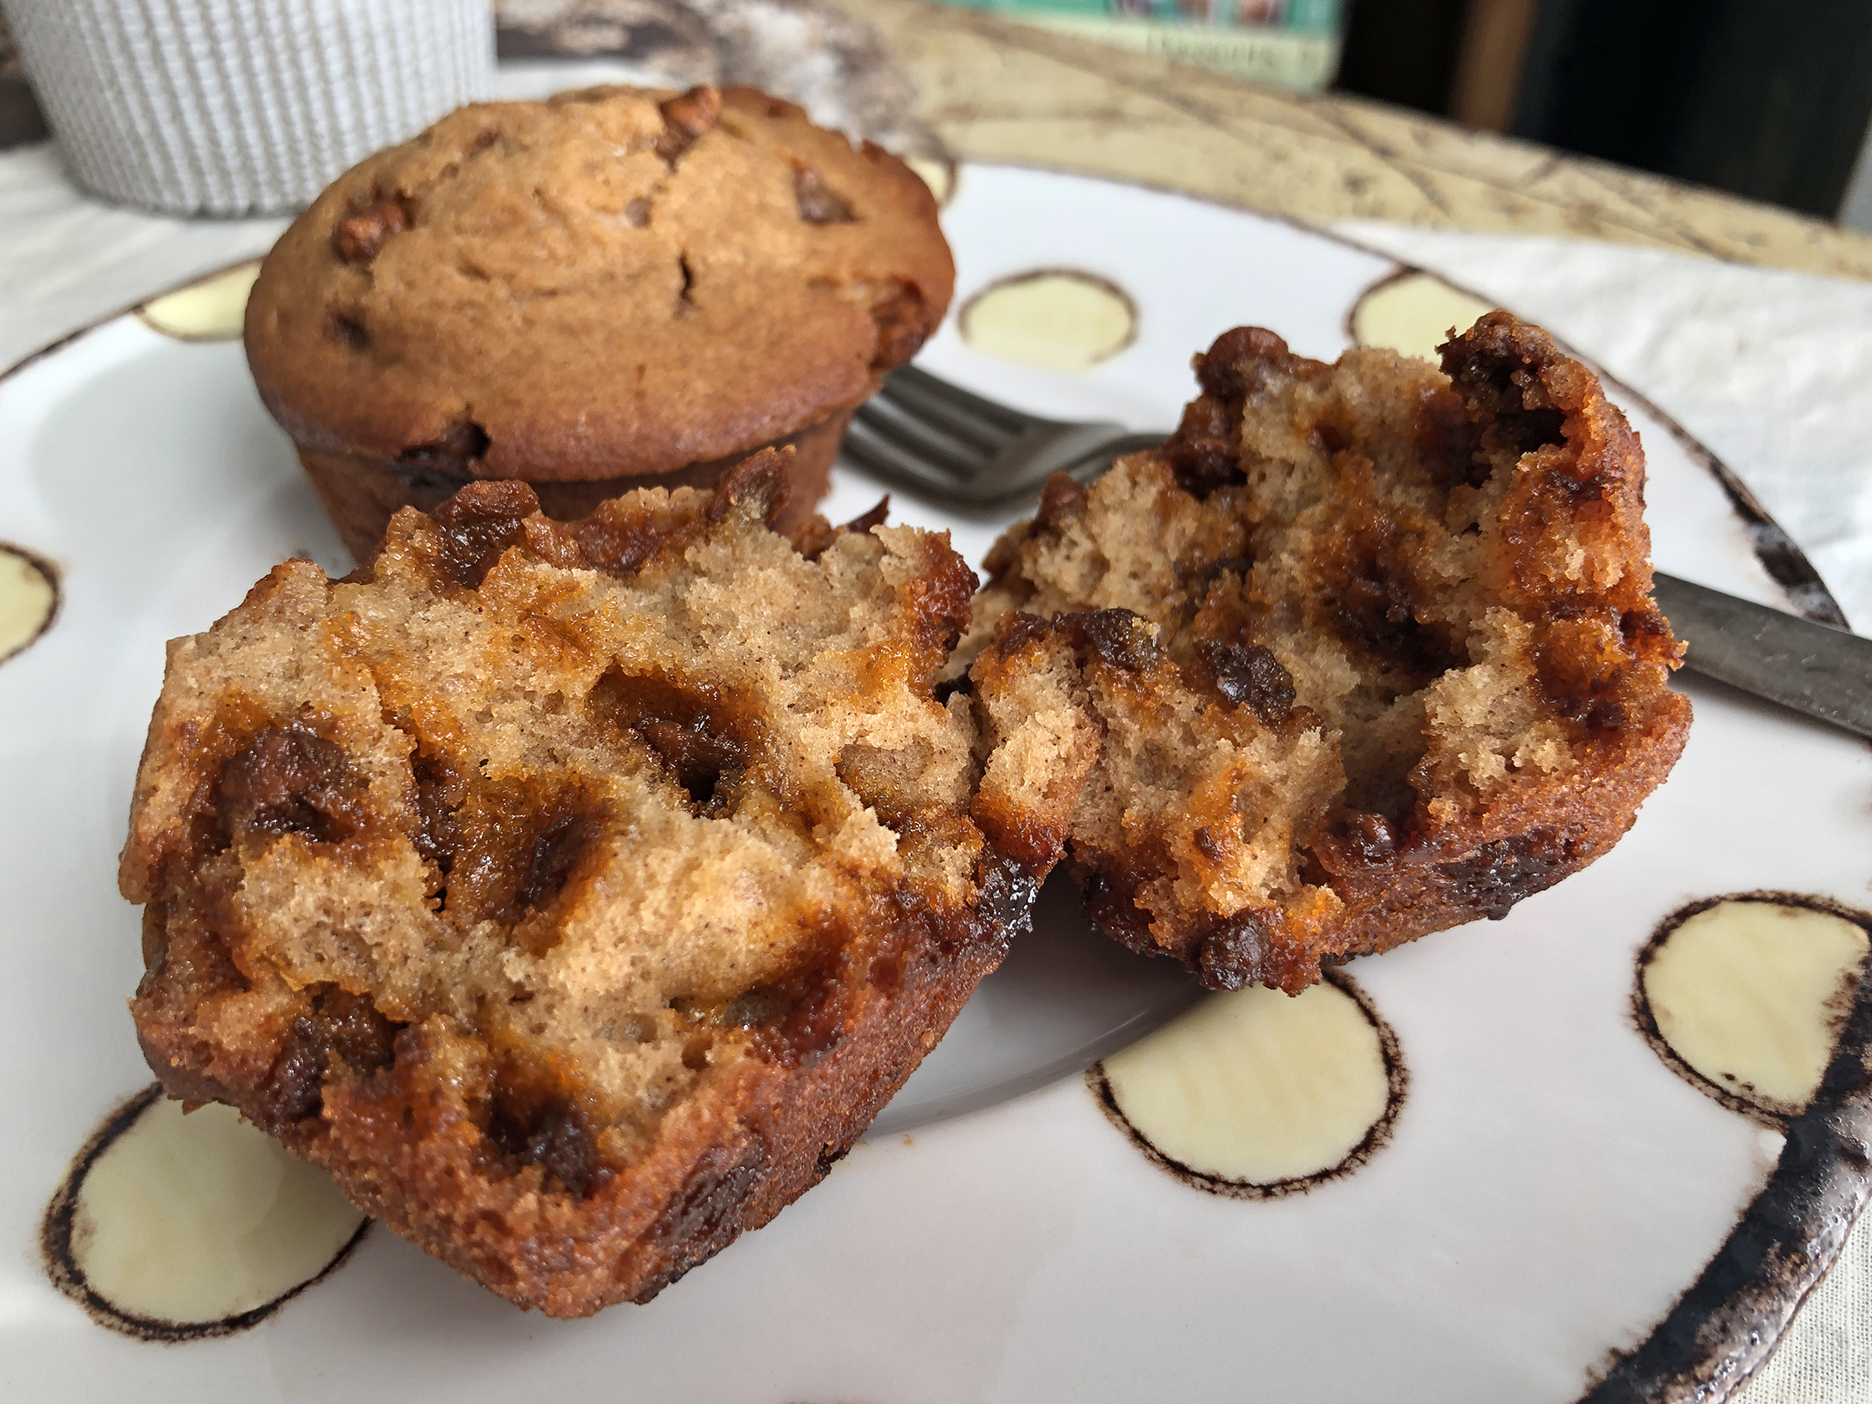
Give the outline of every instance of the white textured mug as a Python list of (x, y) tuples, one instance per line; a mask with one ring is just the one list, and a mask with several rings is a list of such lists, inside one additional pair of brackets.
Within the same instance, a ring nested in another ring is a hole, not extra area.
[(2, 0), (29, 79), (74, 174), (85, 186), (108, 198), (174, 214), (236, 215), (292, 212), (306, 205), (338, 174), (372, 151), (407, 138), (454, 107), (488, 94), (493, 78), (493, 19), (489, 0)]

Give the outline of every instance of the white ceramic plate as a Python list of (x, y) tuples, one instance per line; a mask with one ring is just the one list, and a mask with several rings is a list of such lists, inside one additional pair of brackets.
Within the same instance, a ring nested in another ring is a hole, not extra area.
[[(62, 345), (0, 380), (0, 536), (56, 564), (63, 600), (50, 630), (0, 669), (0, 884), (9, 1015), (1, 1025), (0, 1386), (17, 1398), (500, 1400), (550, 1396), (722, 1404), (1203, 1399), (1559, 1400), (1722, 1393), (1775, 1336), (1863, 1200), (1863, 1089), (1837, 1077), (1793, 1124), (1743, 1116), (1692, 1086), (1653, 1051), (1631, 1014), (1635, 958), (1662, 919), (1695, 899), (1761, 889), (1859, 901), (1872, 874), (1872, 753), (1848, 739), (1686, 679), (1698, 713), (1684, 760), (1612, 855), (1496, 922), (1467, 926), (1351, 968), (1395, 1036), (1411, 1081), (1390, 1138), (1361, 1169), (1304, 1193), (1259, 1202), (1200, 1193), (1149, 1161), (1106, 1117), (1081, 1071), (1197, 997), (1181, 973), (1086, 934), (1069, 890), (1049, 888), (1036, 926), (874, 1128), (821, 1188), (654, 1300), (570, 1324), (519, 1313), (382, 1230), (369, 1234), (344, 1267), (247, 1332), (181, 1345), (151, 1345), (103, 1328), (52, 1287), (37, 1257), (41, 1218), (76, 1150), (114, 1105), (149, 1082), (123, 1004), (140, 974), (137, 912), (116, 896), (115, 869), (136, 761), (169, 637), (202, 630), (282, 556), (349, 567), (281, 435), (258, 406), (236, 341), (184, 342), (126, 314)], [(1001, 278), (1037, 268), (1079, 268), (1124, 288), (1140, 311), (1135, 342), (1087, 373), (1035, 371), (976, 355), (947, 324), (921, 364), (1036, 411), (1168, 427), (1191, 392), (1189, 356), (1230, 325), (1259, 322), (1318, 358), (1345, 348), (1350, 307), (1396, 263), (1301, 227), (1166, 195), (1037, 172), (970, 166), (946, 215), (964, 296)], [(1615, 386), (1650, 453), (1650, 518), (1660, 567), (1764, 602), (1788, 599), (1763, 562), (1824, 605), (1805, 563), (1725, 488), (1719, 468), (1655, 411)], [(966, 521), (896, 494), (898, 519), (949, 528), (973, 562), (1011, 516)], [(879, 486), (841, 468), (827, 515), (852, 517), (875, 501)], [(1842, 1043), (1863, 1044), (1867, 1020), (1854, 1016)]]

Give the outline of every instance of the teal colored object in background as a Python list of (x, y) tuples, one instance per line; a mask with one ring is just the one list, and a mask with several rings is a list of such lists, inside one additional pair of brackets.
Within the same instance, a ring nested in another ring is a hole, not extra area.
[(1079, 16), (1118, 16), (1190, 23), (1243, 27), (1254, 26), (1335, 35), (1339, 32), (1343, 10), (1342, 0), (944, 0), (967, 7), (1011, 14), (1059, 14)]
[(1233, 75), (1302, 91), (1319, 91), (1330, 84), (1338, 64), (1345, 0), (946, 0), (964, 6), (1080, 38), (1216, 69)]

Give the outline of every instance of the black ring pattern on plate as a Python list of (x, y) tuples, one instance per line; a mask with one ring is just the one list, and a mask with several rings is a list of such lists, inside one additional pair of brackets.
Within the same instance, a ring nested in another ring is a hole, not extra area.
[(10, 648), (0, 649), (0, 665), (8, 662), (24, 653), (46, 635), (56, 622), (64, 604), (64, 589), (59, 568), (50, 560), (36, 552), (12, 542), (0, 541), (0, 555), (10, 555), (22, 561), (42, 578), (51, 592), (51, 600), (43, 616), (28, 636)]
[(76, 1154), (65, 1177), (46, 1209), (41, 1225), (40, 1244), (43, 1267), (56, 1289), (76, 1301), (97, 1324), (146, 1342), (173, 1344), (227, 1336), (249, 1329), (271, 1316), (290, 1300), (332, 1274), (350, 1258), (375, 1221), (367, 1216), (324, 1268), (269, 1301), (248, 1310), (208, 1322), (175, 1322), (141, 1315), (118, 1308), (89, 1284), (74, 1252), (73, 1236), (80, 1193), (86, 1176), (109, 1147), (164, 1095), (161, 1083), (152, 1083), (113, 1109)]
[(1101, 1061), (1086, 1069), (1085, 1081), (1106, 1116), (1150, 1162), (1192, 1188), (1221, 1197), (1245, 1200), (1268, 1200), (1299, 1194), (1355, 1174), (1389, 1143), (1409, 1090), (1410, 1077), (1396, 1034), (1361, 987), (1339, 969), (1325, 971), (1321, 979), (1351, 999), (1376, 1036), (1385, 1072), (1387, 1090), (1386, 1105), (1359, 1141), (1333, 1166), (1303, 1175), (1267, 1182), (1245, 1181), (1214, 1175), (1186, 1164), (1159, 1148), (1123, 1111)]
[(1863, 979), (1818, 1091), (1806, 1109), (1787, 1123), (1785, 1143), (1773, 1174), (1704, 1270), (1642, 1344), (1615, 1362), (1582, 1398), (1581, 1404), (1671, 1401), (1719, 1404), (1767, 1359), (1801, 1302), (1841, 1252), (1872, 1186), (1872, 982)]
[[(1645, 989), (1644, 980), (1648, 966), (1680, 927), (1692, 917), (1732, 902), (1801, 909), (1840, 918), (1861, 928), (1872, 939), (1872, 914), (1821, 896), (1777, 890), (1756, 890), (1698, 899), (1674, 910), (1659, 923), (1635, 959), (1630, 1013), (1634, 1024), (1661, 1061), (1686, 1082), (1725, 1107), (1768, 1128), (1785, 1133), (1794, 1115), (1751, 1097), (1746, 1089), (1722, 1085), (1690, 1066), (1663, 1035)], [(1865, 965), (1872, 957), (1868, 955), (1852, 978), (1855, 1003), (1859, 986), (1864, 984)]]

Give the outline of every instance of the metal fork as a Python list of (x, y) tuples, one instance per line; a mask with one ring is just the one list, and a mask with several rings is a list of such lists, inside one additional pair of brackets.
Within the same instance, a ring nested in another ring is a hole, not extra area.
[(1137, 433), (1111, 422), (1065, 422), (1033, 415), (976, 395), (911, 365), (892, 371), (877, 394), (859, 408), (844, 440), (843, 451), (874, 474), (937, 502), (966, 509), (999, 506), (1034, 495), (1053, 472), (1065, 472), (1084, 484), (1105, 471), (1117, 456), (1161, 444), (1167, 433)]
[[(1162, 443), (1165, 433), (1133, 433), (1114, 423), (1071, 423), (1031, 415), (971, 393), (909, 365), (892, 372), (879, 392), (859, 409), (843, 445), (845, 452), (874, 473), (939, 503), (964, 508), (998, 507), (1035, 494), (1050, 474), (1062, 470), (1085, 484), (1106, 470), (1117, 456)], [(1872, 640), (1658, 573), (1655, 578), (1656, 598), (1677, 637), (1688, 645), (1685, 667), (1857, 734), (1872, 738)]]

